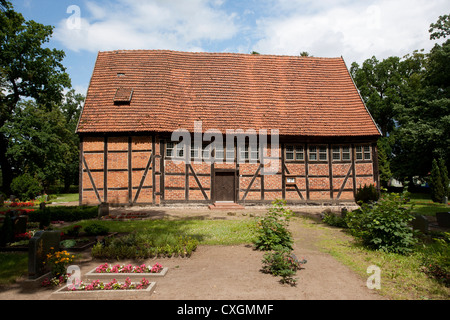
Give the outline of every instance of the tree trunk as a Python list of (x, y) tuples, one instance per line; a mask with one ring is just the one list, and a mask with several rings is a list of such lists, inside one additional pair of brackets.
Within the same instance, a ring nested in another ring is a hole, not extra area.
[(6, 154), (8, 146), (8, 142), (7, 140), (4, 136), (0, 136), (0, 163), (2, 178), (2, 184), (1, 189), (8, 197), (11, 193), (11, 191), (10, 186), (13, 178), (13, 174), (11, 166), (6, 156)]

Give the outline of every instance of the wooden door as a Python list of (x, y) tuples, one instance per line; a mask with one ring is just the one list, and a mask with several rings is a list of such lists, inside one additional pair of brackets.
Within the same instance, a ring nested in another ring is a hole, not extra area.
[(235, 172), (215, 172), (215, 201), (235, 201)]

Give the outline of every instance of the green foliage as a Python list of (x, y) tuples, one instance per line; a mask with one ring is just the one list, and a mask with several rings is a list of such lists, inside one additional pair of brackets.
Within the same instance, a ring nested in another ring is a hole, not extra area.
[(93, 258), (104, 259), (115, 259), (119, 260), (126, 259), (144, 259), (156, 257), (171, 257), (173, 256), (188, 257), (196, 250), (198, 244), (198, 240), (192, 237), (168, 235), (164, 236), (143, 232), (135, 232), (122, 237), (106, 238), (104, 244), (100, 243), (96, 244), (93, 248), (91, 254)]
[(421, 252), (422, 260), (422, 271), (431, 277), (436, 279), (441, 282), (448, 287), (450, 286), (450, 233), (443, 233), (443, 237), (439, 238), (435, 238), (432, 243), (424, 246)]
[(7, 151), (6, 155), (14, 165), (21, 171), (25, 169), (33, 174), (41, 183), (48, 192), (49, 186), (55, 183), (57, 179), (62, 179), (68, 163), (74, 163), (74, 158), (72, 153), (77, 153), (78, 147), (72, 139), (74, 132), (69, 131), (65, 118), (61, 111), (57, 107), (47, 111), (32, 101), (20, 102), (18, 108), (15, 114), (14, 121), (10, 123), (4, 131), (9, 137), (11, 142)]
[[(433, 202), (442, 202), (442, 200), (445, 195), (445, 191), (443, 181), (443, 176), (439, 167), (438, 163), (436, 159), (433, 159), (432, 166), (432, 168), (430, 178), (430, 185), (431, 197)], [(448, 183), (448, 177), (444, 178)]]
[(66, 239), (68, 240), (64, 240), (60, 242), (60, 246), (67, 249), (74, 247), (76, 244), (76, 240), (70, 239)]
[(265, 253), (262, 262), (264, 263), (262, 268), (263, 272), (270, 273), (275, 276), (280, 276), (281, 278), (280, 283), (286, 283), (291, 285), (295, 285), (297, 281), (293, 276), (296, 274), (297, 270), (301, 269), (302, 265), (308, 262), (304, 259), (300, 261), (292, 254), (290, 250), (285, 247), (280, 246), (276, 246), (273, 251)]
[(254, 243), (256, 249), (263, 250), (272, 250), (278, 246), (284, 247), (292, 250), (293, 240), (291, 232), (288, 229), (290, 219), (293, 214), (291, 210), (285, 208), (286, 201), (282, 200), (275, 200), (265, 217), (257, 222), (257, 237)]
[(390, 157), (389, 156), (391, 153), (391, 147), (392, 139), (389, 137), (383, 137), (378, 139), (377, 143), (378, 157), (378, 161), (379, 175), (381, 186), (387, 187), (390, 180), (393, 176), (391, 169)]
[(13, 179), (11, 186), (11, 191), (18, 197), (23, 201), (27, 201), (32, 200), (43, 191), (43, 189), (38, 180), (29, 174), (25, 173)]
[[(98, 215), (98, 206), (56, 206), (54, 207), (46, 207), (45, 211), (49, 213), (51, 221), (63, 221), (70, 222), (91, 219), (95, 219)], [(44, 213), (39, 209), (28, 213), (29, 221), (32, 222), (39, 222), (39, 217)]]
[(96, 223), (92, 223), (84, 228), (85, 233), (88, 235), (98, 236), (99, 235), (107, 235), (109, 231), (109, 228), (103, 225)]
[(341, 216), (338, 215), (332, 212), (325, 212), (322, 221), (328, 225), (343, 228), (347, 228), (347, 225), (345, 217)]
[[(70, 79), (62, 64), (65, 54), (62, 50), (51, 49), (45, 44), (50, 40), (54, 27), (43, 25), (31, 20), (27, 22), (22, 14), (14, 11), (11, 3), (5, 2), (3, 6), (4, 10), (0, 10), (0, 68), (1, 72), (0, 81), (0, 155), (0, 166), (2, 171), (3, 187), (5, 192), (9, 192), (9, 187), (17, 169), (22, 174), (26, 169), (17, 165), (12, 157), (8, 152), (9, 148), (17, 143), (7, 132), (16, 122), (16, 115), (20, 115), (21, 109), (19, 102), (23, 99), (33, 99), (39, 108), (49, 111), (62, 100), (64, 88), (70, 87)], [(26, 132), (25, 127), (21, 132)]]
[(450, 185), (449, 187), (450, 182), (448, 172), (448, 170), (445, 164), (445, 162), (443, 158), (442, 157), (439, 161), (439, 166), (441, 177), (442, 182), (443, 186), (443, 196), (445, 196), (450, 197)]
[(362, 240), (362, 243), (369, 248), (386, 252), (390, 252), (404, 254), (411, 252), (416, 241), (413, 231), (409, 225), (414, 217), (411, 213), (411, 207), (407, 205), (406, 197), (407, 193), (400, 194), (384, 194), (376, 204), (371, 204), (363, 203), (360, 209), (347, 213), (346, 218), (346, 222), (352, 235)]
[[(433, 158), (443, 158), (449, 167), (450, 155), (450, 93), (450, 39), (441, 44), (436, 43), (429, 53), (417, 50), (403, 57), (390, 57), (381, 61), (373, 57), (365, 61), (361, 66), (356, 63), (352, 64), (351, 73), (365, 103), (383, 134), (382, 140), (389, 138), (389, 147), (384, 150), (379, 146), (380, 179), (384, 187), (391, 170), (393, 176), (402, 181), (412, 181), (412, 177), (426, 178), (430, 171)], [(436, 23), (431, 24), (430, 28), (431, 40), (449, 36), (449, 15), (440, 16)]]
[(441, 37), (446, 38), (449, 34), (450, 36), (450, 15), (441, 15), (443, 16), (439, 16), (438, 21), (435, 23), (431, 23), (429, 31), (431, 40), (440, 39)]
[(371, 185), (364, 185), (364, 187), (359, 187), (355, 196), (355, 201), (358, 203), (371, 203), (377, 201), (379, 198), (379, 194), (377, 190), (373, 184), (369, 184)]

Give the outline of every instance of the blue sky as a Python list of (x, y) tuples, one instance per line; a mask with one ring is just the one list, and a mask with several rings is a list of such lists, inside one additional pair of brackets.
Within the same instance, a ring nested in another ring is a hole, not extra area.
[(355, 61), (361, 64), (365, 59), (375, 56), (380, 60), (394, 55), (401, 57), (417, 49), (429, 50), (437, 42), (429, 40), (428, 27), (441, 15), (450, 13), (450, 1), (446, 0), (256, 0), (241, 1), (231, 0), (65, 0), (12, 0), (15, 10), (21, 12), (26, 19), (55, 26), (54, 34), (48, 46), (64, 50), (66, 54), (64, 64), (72, 80), (72, 86), (79, 92), (85, 95), (98, 51), (122, 49), (165, 49), (185, 51), (226, 52), (249, 53), (256, 50), (262, 54), (297, 55), (304, 50), (317, 57), (344, 57), (348, 67)]

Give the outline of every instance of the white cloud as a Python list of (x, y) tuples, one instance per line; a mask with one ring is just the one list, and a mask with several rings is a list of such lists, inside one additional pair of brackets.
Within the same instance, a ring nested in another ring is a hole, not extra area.
[[(113, 3), (109, 2), (101, 4), (87, 1), (85, 8), (81, 11), (80, 28), (73, 28), (67, 23), (67, 19), (60, 21), (54, 33), (55, 39), (63, 43), (68, 49), (76, 51), (85, 50), (92, 52), (119, 49), (167, 49), (192, 51), (201, 50), (203, 41), (218, 41), (232, 38), (238, 30), (235, 24), (235, 14), (228, 14), (219, 8), (212, 8), (206, 0), (192, 0), (188, 1), (180, 0), (165, 1), (159, 0), (150, 1), (142, 0), (119, 0)], [(222, 3), (215, 1), (212, 5), (219, 5)]]
[(450, 6), (447, 0), (398, 0), (394, 1), (386, 0), (364, 1), (293, 1), (279, 0), (276, 5), (281, 15), (259, 19), (257, 23), (264, 35), (254, 46), (254, 50), (264, 53), (298, 55), (301, 51), (306, 51), (315, 56), (334, 57), (343, 55), (348, 65), (354, 61), (361, 62), (374, 55), (381, 59), (392, 55), (403, 56), (417, 49), (429, 49), (433, 46), (433, 42), (429, 40), (428, 30), (430, 23), (435, 22), (439, 16), (448, 13)]

